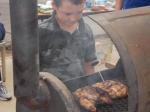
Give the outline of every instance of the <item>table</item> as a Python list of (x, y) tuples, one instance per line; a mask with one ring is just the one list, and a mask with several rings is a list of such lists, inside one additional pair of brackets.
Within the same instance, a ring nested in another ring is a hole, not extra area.
[[(97, 11), (93, 11), (90, 9), (85, 9), (83, 12), (83, 16), (91, 15), (94, 14), (103, 13), (115, 11), (113, 9), (109, 10), (105, 9), (102, 9)], [(51, 15), (53, 11), (52, 9), (50, 13), (45, 13), (47, 14), (43, 13), (40, 13), (39, 11), (38, 15), (38, 19), (42, 21), (45, 19), (48, 19)]]

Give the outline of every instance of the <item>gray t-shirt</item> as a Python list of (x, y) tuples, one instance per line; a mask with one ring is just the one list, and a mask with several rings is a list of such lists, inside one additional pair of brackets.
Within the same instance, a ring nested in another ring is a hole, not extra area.
[(40, 46), (39, 44), (40, 58), (40, 70), (43, 71), (49, 72), (53, 74), (59, 78), (60, 79), (64, 81), (64, 80), (68, 80), (72, 78), (75, 78), (79, 76), (85, 75), (85, 72), (83, 68), (83, 64), (86, 62), (91, 62), (89, 61), (95, 62), (95, 60), (97, 60), (95, 53), (95, 42), (93, 36), (93, 34), (90, 28), (87, 24), (84, 23), (83, 19), (80, 20), (78, 29), (74, 32), (72, 34), (61, 29), (58, 24), (55, 18), (55, 15), (53, 15), (53, 16), (41, 24), (40, 23), (39, 32), (39, 40)]

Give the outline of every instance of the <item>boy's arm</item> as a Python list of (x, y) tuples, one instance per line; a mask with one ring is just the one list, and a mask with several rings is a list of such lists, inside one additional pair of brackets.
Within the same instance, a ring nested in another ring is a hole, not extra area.
[(85, 47), (85, 55), (84, 60), (85, 58), (84, 65), (84, 70), (87, 75), (91, 75), (91, 74), (95, 73), (95, 71), (94, 66), (98, 64), (98, 62), (96, 54), (95, 41), (93, 33), (90, 27), (88, 27), (90, 26), (86, 24), (87, 31), (88, 33), (86, 34), (88, 34), (87, 38), (88, 36), (86, 43), (85, 45), (84, 43)]
[(124, 0), (116, 0), (115, 9), (117, 10), (121, 10), (122, 9), (123, 1)]
[(84, 69), (86, 74), (89, 75), (96, 73), (95, 72), (95, 68), (93, 67), (99, 63), (99, 61), (97, 59), (89, 62), (85, 62), (84, 65)]
[(94, 68), (95, 67), (91, 65), (91, 62), (85, 62), (84, 65), (84, 69), (86, 74), (89, 75), (93, 74), (95, 72)]

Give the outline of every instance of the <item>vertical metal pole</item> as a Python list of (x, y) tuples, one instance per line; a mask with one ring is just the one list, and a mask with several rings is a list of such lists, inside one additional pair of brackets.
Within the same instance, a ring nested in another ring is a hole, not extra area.
[(39, 83), (38, 77), (39, 73), (38, 62), (39, 59), (38, 54), (38, 30), (37, 11), (37, 0), (10, 0), (10, 8), (11, 22), (12, 40), (13, 58), (13, 62), (14, 82), (14, 90), (16, 98), (21, 97), (33, 97), (36, 95), (38, 86), (38, 81)]

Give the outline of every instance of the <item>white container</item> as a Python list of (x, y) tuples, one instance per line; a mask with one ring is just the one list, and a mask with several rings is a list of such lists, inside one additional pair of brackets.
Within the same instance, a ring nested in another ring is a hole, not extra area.
[(52, 0), (47, 0), (46, 4), (44, 5), (50, 6), (51, 9), (52, 7)]
[(98, 6), (105, 6), (107, 2), (107, 0), (95, 0), (95, 5)]

